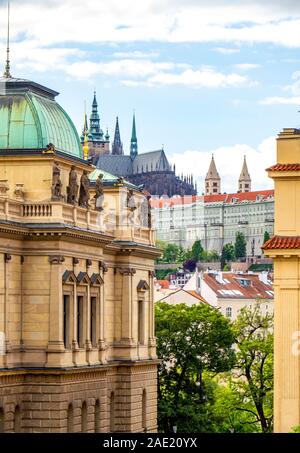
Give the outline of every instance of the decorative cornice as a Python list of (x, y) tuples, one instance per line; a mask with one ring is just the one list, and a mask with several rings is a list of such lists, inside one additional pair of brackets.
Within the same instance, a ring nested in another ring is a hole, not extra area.
[(75, 257), (74, 256), (72, 262), (73, 260), (73, 265), (75, 265), (79, 264), (79, 259)]
[(88, 267), (92, 266), (92, 260), (91, 259), (87, 259), (86, 262), (86, 266)]
[(62, 264), (65, 260), (64, 256), (59, 255), (55, 255), (53, 256), (49, 256), (49, 260), (50, 264)]
[(128, 275), (134, 276), (132, 275), (136, 274), (136, 270), (135, 268), (125, 267), (116, 267), (115, 269), (115, 273), (119, 273), (124, 276), (130, 276)]

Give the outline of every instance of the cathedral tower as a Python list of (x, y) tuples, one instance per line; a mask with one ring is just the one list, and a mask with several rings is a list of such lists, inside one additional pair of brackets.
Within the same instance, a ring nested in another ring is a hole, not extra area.
[(136, 130), (135, 113), (133, 116), (132, 134), (131, 139), (130, 152), (130, 156), (132, 160), (137, 156), (138, 152), (138, 148), (137, 139)]
[(115, 130), (114, 141), (112, 145), (112, 154), (115, 155), (122, 155), (124, 154), (123, 149), (123, 143), (122, 145), (120, 134), (118, 116), (116, 119), (116, 125)]
[(221, 180), (219, 175), (217, 171), (214, 159), (214, 156), (212, 155), (210, 166), (205, 179), (205, 194), (207, 195), (220, 194), (221, 192)]
[(96, 92), (94, 92), (94, 96), (92, 104), (92, 112), (90, 116), (90, 126), (87, 131), (87, 116), (85, 116), (85, 121), (83, 131), (81, 138), (82, 145), (84, 141), (84, 132), (85, 130), (88, 138), (89, 155), (90, 157), (101, 154), (109, 154), (110, 150), (110, 138), (107, 131), (105, 135), (100, 125), (100, 117), (98, 111), (98, 104), (96, 96)]
[(251, 178), (247, 167), (246, 156), (244, 156), (244, 159), (241, 173), (239, 178), (238, 191), (239, 192), (250, 192), (251, 190)]

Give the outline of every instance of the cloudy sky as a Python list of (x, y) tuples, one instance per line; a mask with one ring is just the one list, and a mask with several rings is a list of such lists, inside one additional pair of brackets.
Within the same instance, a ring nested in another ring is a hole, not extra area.
[[(82, 127), (85, 99), (89, 114), (94, 88), (99, 101), (102, 127), (113, 134), (115, 118), (118, 114), (125, 149), (128, 153), (132, 113), (136, 111), (139, 146), (140, 152), (157, 149), (163, 146), (171, 162), (176, 163), (178, 172), (193, 173), (201, 185), (213, 151), (223, 183), (222, 191), (234, 191), (245, 153), (255, 189), (272, 187), (263, 169), (275, 161), (275, 136), (284, 127), (298, 127), (300, 122), (300, 0), (84, 0), (11, 0), (12, 70), (13, 76), (28, 78), (57, 90), (61, 93), (58, 100), (71, 116), (80, 131)], [(5, 60), (6, 1), (0, 0), (0, 24), (1, 54)]]

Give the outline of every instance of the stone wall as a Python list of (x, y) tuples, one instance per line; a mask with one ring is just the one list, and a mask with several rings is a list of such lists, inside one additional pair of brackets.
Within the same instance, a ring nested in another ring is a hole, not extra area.
[[(86, 432), (157, 432), (156, 419), (157, 415), (156, 402), (156, 387), (157, 383), (156, 364), (147, 364), (140, 363), (133, 365), (125, 365), (98, 367), (94, 369), (38, 371), (2, 372), (0, 376), (0, 414), (0, 432), (24, 432), (28, 433), (39, 432), (47, 433)], [(146, 404), (143, 408), (143, 391), (146, 392)], [(111, 407), (111, 397), (114, 393), (114, 408)], [(20, 416), (18, 421), (18, 408)], [(84, 408), (86, 403), (86, 413)]]

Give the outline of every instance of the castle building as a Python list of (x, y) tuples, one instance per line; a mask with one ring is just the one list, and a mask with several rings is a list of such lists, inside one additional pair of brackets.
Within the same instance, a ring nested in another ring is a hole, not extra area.
[[(261, 249), (265, 232), (273, 235), (274, 209), (274, 190), (248, 191), (251, 186), (251, 182), (245, 160), (242, 169), (243, 183), (246, 190), (230, 194), (219, 194), (220, 186), (220, 178), (215, 165), (213, 156), (205, 182), (205, 188), (210, 192), (215, 190), (218, 192), (197, 196), (173, 197), (168, 198), (164, 197), (160, 199), (153, 197), (151, 203), (158, 239), (176, 244), (186, 248), (191, 247), (196, 240), (200, 239), (205, 249), (210, 251), (215, 250), (220, 254), (224, 245), (228, 243), (234, 243), (237, 231), (243, 233), (247, 243), (247, 256), (260, 257), (262, 253)], [(241, 177), (238, 182), (240, 187)], [(249, 187), (245, 187), (246, 181)]]
[[(80, 139), (72, 121), (56, 101), (57, 92), (34, 82), (11, 77), (9, 63), (1, 82), (3, 89), (0, 94), (0, 362), (0, 432), (59, 432), (156, 432), (157, 364), (154, 330), (153, 287), (154, 260), (159, 256), (147, 210), (148, 204), (144, 194), (133, 185), (94, 167), (84, 158)], [(105, 150), (106, 139), (100, 129), (95, 96), (88, 141), (99, 155)]]
[(185, 248), (190, 248), (196, 240), (200, 239), (204, 248), (209, 251), (216, 250), (220, 255), (224, 244), (229, 243), (234, 243), (237, 232), (243, 232), (247, 245), (247, 257), (262, 257), (261, 248), (263, 244), (265, 231), (273, 235), (274, 209), (274, 190), (264, 190), (244, 193), (239, 192), (231, 194), (176, 197), (156, 199), (152, 198), (151, 203), (157, 239), (168, 242), (174, 243)]
[(277, 163), (268, 169), (268, 175), (274, 180), (276, 201), (275, 208), (275, 227), (274, 236), (264, 244), (264, 253), (274, 260), (275, 319), (274, 326), (274, 431), (281, 433), (292, 432), (292, 428), (300, 425), (300, 355), (299, 348), (300, 314), (299, 310), (300, 296), (299, 289), (300, 269), (299, 265), (300, 253), (300, 223), (299, 208), (300, 166), (299, 161), (300, 129), (289, 128), (282, 131), (277, 138)]
[(139, 153), (135, 113), (133, 117), (132, 130), (129, 155), (124, 155), (123, 144), (121, 138), (119, 123), (119, 119), (117, 117), (112, 149), (111, 153), (108, 132), (103, 138), (103, 132), (100, 127), (100, 121), (96, 96), (95, 94), (92, 106), (92, 111), (89, 129), (86, 118), (81, 139), (82, 145), (84, 141), (84, 131), (87, 131), (89, 152), (89, 156), (93, 164), (98, 168), (115, 175), (121, 178), (125, 178), (133, 184), (139, 186), (143, 186), (150, 194), (160, 196), (164, 195), (168, 196), (179, 195), (196, 195), (197, 191), (197, 187), (193, 180), (192, 175), (180, 177), (176, 175), (175, 166), (172, 168), (163, 149), (143, 153)]

